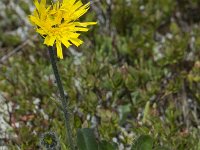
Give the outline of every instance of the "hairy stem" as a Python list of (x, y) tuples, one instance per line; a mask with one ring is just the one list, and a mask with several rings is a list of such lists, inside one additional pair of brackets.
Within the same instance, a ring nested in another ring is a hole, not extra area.
[(75, 150), (75, 147), (73, 141), (70, 123), (69, 117), (69, 113), (67, 107), (68, 109), (67, 105), (67, 101), (68, 99), (67, 95), (65, 95), (62, 83), (60, 77), (56, 63), (55, 55), (55, 51), (54, 51), (53, 47), (49, 47), (51, 48), (48, 48), (51, 62), (53, 70), (56, 80), (57, 84), (60, 94), (61, 98), (61, 102), (63, 107), (62, 111), (63, 111), (65, 119), (65, 124), (67, 131), (66, 131), (68, 142), (70, 146), (71, 150)]

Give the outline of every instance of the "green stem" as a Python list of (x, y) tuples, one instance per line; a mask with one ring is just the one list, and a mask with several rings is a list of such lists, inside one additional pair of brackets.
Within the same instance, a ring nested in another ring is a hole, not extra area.
[(58, 88), (60, 93), (62, 106), (63, 106), (63, 110), (62, 110), (64, 114), (65, 120), (65, 124), (67, 131), (66, 131), (68, 142), (70, 146), (71, 150), (75, 150), (75, 147), (73, 143), (72, 132), (70, 124), (69, 113), (67, 109), (68, 108), (67, 106), (67, 102), (68, 98), (64, 93), (63, 85), (62, 84), (58, 70), (56, 63), (55, 55), (55, 51), (54, 51), (53, 47), (49, 47), (51, 48), (48, 48), (50, 57), (51, 63), (53, 70), (56, 80)]

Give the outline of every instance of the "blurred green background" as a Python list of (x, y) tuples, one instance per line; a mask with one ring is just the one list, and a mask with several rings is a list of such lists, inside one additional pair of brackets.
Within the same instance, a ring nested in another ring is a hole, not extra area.
[[(87, 127), (94, 128), (97, 139), (116, 142), (120, 150), (129, 149), (135, 138), (142, 134), (149, 134), (154, 140), (154, 147), (164, 146), (172, 150), (200, 150), (200, 30), (200, 0), (93, 0), (91, 4), (90, 11), (80, 20), (85, 21), (98, 21), (98, 25), (91, 27), (90, 32), (81, 34), (84, 44), (78, 48), (73, 46), (68, 49), (64, 48), (65, 59), (58, 62), (59, 69), (61, 74), (64, 87), (70, 98), (69, 104), (71, 115), (71, 121), (75, 137), (77, 129)], [(43, 44), (42, 38), (37, 35), (27, 19), (34, 7), (31, 0), (0, 0), (0, 124), (0, 145), (7, 145), (8, 149), (19, 149), (32, 150), (39, 149), (39, 138), (42, 133), (52, 130), (58, 134), (61, 144), (64, 145), (65, 137), (64, 120), (62, 115), (55, 105), (59, 95), (50, 63), (47, 49)]]

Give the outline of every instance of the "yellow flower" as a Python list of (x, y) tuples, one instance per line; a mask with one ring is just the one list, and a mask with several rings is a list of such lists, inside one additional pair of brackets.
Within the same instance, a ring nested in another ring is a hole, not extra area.
[(63, 59), (62, 44), (64, 44), (67, 48), (71, 45), (73, 44), (77, 46), (78, 46), (83, 43), (83, 41), (79, 39), (80, 31), (84, 32), (88, 31), (87, 25), (94, 25), (97, 23), (95, 22), (79, 22), (76, 20), (83, 15), (88, 11), (90, 3), (88, 3), (84, 5), (83, 4), (80, 0), (62, 0), (62, 2), (58, 1), (56, 3), (52, 3), (51, 5), (46, 4), (46, 0), (40, 0), (40, 2), (37, 1), (39, 0), (34, 0), (34, 3), (36, 7), (32, 15), (28, 16), (31, 23), (35, 26), (36, 26), (36, 30), (40, 35), (44, 37), (44, 43), (48, 46), (52, 46), (56, 44), (58, 58)]

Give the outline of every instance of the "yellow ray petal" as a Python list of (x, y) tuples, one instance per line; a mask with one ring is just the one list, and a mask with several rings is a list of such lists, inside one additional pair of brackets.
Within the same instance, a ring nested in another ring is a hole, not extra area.
[(70, 41), (77, 46), (77, 47), (83, 43), (83, 41), (77, 38), (70, 38)]
[(78, 22), (72, 22), (76, 25), (74, 26), (78, 26), (87, 27), (89, 25), (96, 25), (98, 23), (96, 22), (82, 22), (84, 23)]
[(61, 41), (67, 48), (71, 46), (71, 45), (68, 40), (69, 40), (67, 37), (63, 37), (61, 40)]
[(71, 31), (76, 31), (74, 32), (79, 31), (86, 32), (90, 29), (86, 28), (80, 27), (76, 27)]
[(60, 41), (58, 40), (56, 40), (56, 44), (57, 52), (57, 57), (61, 59), (63, 59), (62, 46)]
[(67, 31), (63, 33), (64, 35), (62, 36), (69, 38), (67, 39), (72, 38), (77, 38), (81, 35), (80, 34), (72, 32)]
[(89, 8), (90, 2), (88, 2), (88, 3), (78, 8), (71, 16), (72, 20), (76, 20), (87, 12)]
[(41, 28), (37, 29), (36, 28), (36, 32), (37, 32), (42, 35), (46, 35), (47, 33)]
[(34, 2), (33, 2), (36, 7), (36, 8), (39, 12), (40, 9), (40, 6), (38, 0), (34, 0)]
[(46, 0), (41, 0), (41, 3), (40, 1), (41, 6), (44, 6), (45, 8), (46, 4)]
[(29, 18), (30, 22), (34, 25), (36, 25), (40, 27), (42, 26), (42, 22), (37, 18), (34, 16), (29, 16)]
[(54, 42), (55, 42), (56, 38), (55, 36), (51, 36), (47, 35), (44, 41), (44, 45), (45, 44), (49, 46), (53, 46)]

